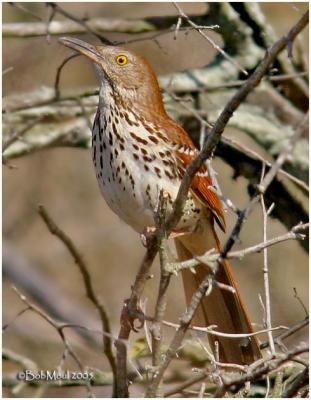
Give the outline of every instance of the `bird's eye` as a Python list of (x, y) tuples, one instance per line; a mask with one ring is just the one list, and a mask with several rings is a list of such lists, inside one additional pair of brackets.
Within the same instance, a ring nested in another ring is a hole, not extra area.
[(123, 55), (119, 55), (116, 57), (116, 61), (118, 65), (123, 66), (127, 64), (128, 60), (127, 56)]

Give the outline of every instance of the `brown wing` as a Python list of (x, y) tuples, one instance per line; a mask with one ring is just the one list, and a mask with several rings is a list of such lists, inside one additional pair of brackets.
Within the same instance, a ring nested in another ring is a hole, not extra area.
[[(199, 170), (194, 178), (192, 182), (191, 189), (193, 193), (200, 202), (204, 205), (211, 209), (221, 229), (224, 231), (226, 226), (224, 216), (222, 205), (220, 200), (217, 194), (209, 188), (212, 184), (212, 180), (210, 176), (206, 165), (203, 165)], [(199, 151), (194, 152), (193, 156), (183, 153), (176, 151), (176, 156), (179, 162), (180, 162), (184, 169), (189, 165), (198, 152)]]
[[(225, 222), (223, 208), (220, 200), (217, 194), (208, 188), (213, 184), (207, 166), (204, 164), (199, 170), (192, 182), (191, 189), (193, 193), (199, 201), (207, 207), (210, 208), (216, 218), (216, 220), (223, 231), (225, 231)], [(171, 120), (170, 140), (172, 140), (176, 157), (179, 164), (181, 174), (183, 175), (183, 173), (192, 160), (197, 156), (198, 152), (191, 139), (181, 126)]]

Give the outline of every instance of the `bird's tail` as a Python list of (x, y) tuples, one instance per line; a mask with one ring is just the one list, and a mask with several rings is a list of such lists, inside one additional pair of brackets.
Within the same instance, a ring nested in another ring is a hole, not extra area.
[[(226, 260), (219, 268), (215, 277), (216, 281), (232, 287), (236, 292), (223, 289), (215, 284), (210, 294), (204, 297), (194, 316), (193, 325), (206, 327), (212, 325), (216, 325), (218, 331), (232, 334), (253, 332), (249, 317), (245, 307), (243, 303), (229, 263)], [(210, 346), (215, 353), (216, 341), (218, 342), (218, 347), (219, 361), (226, 363), (245, 364), (249, 364), (261, 357), (261, 355), (257, 341), (255, 337), (232, 338), (208, 335)], [(204, 226), (201, 231), (179, 237), (175, 242), (178, 256), (180, 261), (188, 260), (196, 256), (200, 256), (210, 249), (213, 248), (220, 250), (220, 245), (212, 222), (208, 221), (208, 225)], [(182, 271), (183, 280), (187, 304), (189, 304), (194, 293), (207, 273), (206, 266), (201, 265), (195, 268), (196, 273), (192, 273), (190, 270), (186, 269)]]

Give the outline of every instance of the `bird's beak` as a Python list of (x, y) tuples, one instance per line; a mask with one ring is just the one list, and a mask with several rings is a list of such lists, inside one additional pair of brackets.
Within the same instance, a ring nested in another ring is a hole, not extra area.
[(76, 38), (68, 37), (62, 37), (58, 39), (60, 43), (68, 47), (77, 51), (81, 54), (84, 55), (93, 61), (93, 62), (100, 63), (100, 62), (102, 58), (97, 49), (96, 46), (95, 46), (83, 41)]

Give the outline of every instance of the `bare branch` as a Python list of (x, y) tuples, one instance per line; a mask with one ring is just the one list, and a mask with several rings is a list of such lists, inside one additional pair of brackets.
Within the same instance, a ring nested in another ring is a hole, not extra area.
[[(285, 339), (291, 336), (300, 330), (305, 327), (309, 324), (309, 317), (306, 317), (304, 320), (296, 324), (290, 328), (285, 332), (282, 333), (274, 338), (274, 342), (280, 346), (284, 339)], [(260, 345), (261, 350), (267, 348), (269, 344), (268, 342), (265, 342)]]
[(273, 399), (274, 398), (281, 398), (282, 396), (282, 387), (284, 372), (284, 370), (281, 370), (276, 373), (276, 375), (273, 390), (271, 395)]
[[(64, 353), (61, 362), (60, 367), (63, 361), (68, 353), (71, 356), (81, 371), (83, 373), (85, 369), (79, 358), (72, 348), (67, 339), (63, 331), (62, 323), (56, 321), (34, 304), (29, 301), (24, 295), (19, 292), (17, 288), (13, 286), (12, 288), (16, 293), (22, 302), (26, 304), (29, 310), (33, 311), (40, 316), (57, 331), (63, 343), (64, 347)], [(85, 384), (89, 395), (93, 397), (93, 393), (91, 389), (90, 382), (86, 379)]]
[[(265, 159), (258, 153), (244, 145), (231, 138), (224, 136), (222, 136), (222, 140), (223, 142), (228, 144), (233, 147), (238, 149), (245, 154), (250, 156), (255, 159), (262, 162), (265, 166), (266, 167), (271, 167), (272, 163), (269, 161)], [(284, 170), (285, 169), (280, 168), (278, 172), (279, 175), (282, 175), (287, 178), (294, 182), (294, 183), (306, 193), (309, 193), (309, 187), (306, 183), (289, 173)]]
[(40, 116), (32, 120), (20, 129), (17, 130), (17, 131), (10, 135), (10, 137), (3, 143), (2, 148), (2, 153), (4, 153), (6, 149), (16, 141), (21, 139), (25, 133), (40, 122), (43, 118), (44, 117)]
[[(158, 291), (154, 320), (150, 328), (152, 340), (152, 358), (153, 366), (156, 367), (160, 364), (161, 360), (162, 330), (162, 326), (161, 322), (163, 319), (165, 314), (167, 303), (167, 290), (170, 282), (171, 274), (167, 268), (168, 263), (167, 248), (167, 237), (165, 229), (165, 222), (167, 207), (168, 196), (166, 192), (161, 191), (159, 196), (157, 209), (154, 218), (157, 230), (157, 236), (161, 270), (160, 281)], [(161, 389), (159, 384), (157, 391), (156, 396), (160, 396)]]
[(60, 92), (59, 85), (61, 73), (63, 68), (67, 63), (68, 62), (74, 58), (78, 57), (80, 55), (76, 53), (74, 53), (64, 59), (57, 69), (56, 74), (54, 86), (55, 94), (55, 100), (58, 100), (60, 97)]
[[(147, 280), (149, 279), (149, 271), (156, 255), (158, 250), (156, 237), (152, 236), (147, 244), (147, 250), (138, 272), (136, 276), (134, 284), (131, 289), (131, 295), (129, 300), (124, 302), (121, 318), (121, 324), (118, 338), (122, 340), (127, 340), (133, 327), (133, 322), (129, 318), (135, 318), (135, 313), (137, 309), (137, 305), (142, 294)], [(116, 342), (117, 356), (117, 378), (116, 397), (128, 397), (129, 395), (128, 389), (127, 366), (127, 348), (118, 342)]]
[[(305, 224), (300, 223), (295, 226), (287, 233), (250, 247), (236, 251), (229, 251), (226, 255), (226, 259), (240, 259), (251, 254), (258, 253), (271, 246), (288, 240), (303, 240), (307, 236), (301, 233), (309, 228), (309, 223)], [(172, 262), (168, 263), (167, 268), (170, 272), (176, 274), (184, 269), (193, 269), (200, 264), (204, 264), (214, 269), (214, 264), (218, 259), (220, 255), (215, 249), (211, 249), (203, 255), (199, 257), (180, 262)]]
[(308, 126), (309, 115), (307, 113), (301, 122), (298, 127), (295, 134), (291, 137), (287, 145), (283, 151), (279, 156), (275, 162), (258, 187), (258, 192), (264, 193), (266, 189), (270, 184), (285, 161), (292, 151), (299, 138), (302, 136), (305, 130)]
[[(269, 276), (268, 257), (267, 246), (263, 250), (264, 265), (263, 270), (264, 285), (265, 299), (265, 326), (268, 330), (268, 337), (271, 354), (274, 355), (275, 353), (275, 349), (272, 332), (271, 331), (272, 324), (271, 319), (271, 300), (270, 291)], [(267, 242), (267, 233), (268, 213), (266, 209), (265, 203), (263, 194), (262, 196), (261, 194), (260, 199), (263, 217), (263, 242)], [(264, 174), (265, 168), (263, 168), (263, 176)]]
[[(74, 259), (80, 271), (86, 291), (87, 296), (96, 308), (100, 316), (104, 332), (111, 334), (111, 329), (107, 311), (95, 292), (91, 281), (91, 277), (88, 268), (79, 252), (76, 248), (72, 241), (56, 224), (52, 219), (44, 207), (41, 204), (38, 209), (38, 212), (52, 234), (58, 237), (64, 244)], [(113, 374), (116, 380), (116, 362), (112, 350), (111, 337), (103, 335), (103, 348), (111, 367)], [(121, 346), (124, 346), (123, 342)]]
[(294, 286), (293, 291), (294, 289), (294, 296), (296, 300), (297, 298), (297, 300), (303, 309), (305, 313), (307, 319), (309, 316), (309, 314), (307, 308), (303, 302), (298, 294), (297, 290)]
[(187, 23), (193, 27), (211, 44), (218, 52), (222, 54), (222, 56), (230, 62), (241, 71), (244, 75), (248, 76), (248, 74), (246, 70), (233, 58), (226, 52), (222, 49), (208, 36), (203, 32), (202, 27), (199, 26), (190, 19), (182, 10), (178, 3), (174, 2), (173, 4), (178, 11), (181, 18), (188, 22)]
[[(226, 105), (213, 127), (205, 144), (203, 149), (199, 154), (187, 168), (179, 190), (178, 195), (174, 203), (173, 211), (166, 225), (171, 228), (175, 226), (181, 217), (184, 203), (192, 181), (196, 173), (203, 163), (212, 153), (219, 141), (226, 125), (235, 111), (253, 88), (257, 86), (278, 54), (284, 49), (289, 41), (293, 41), (296, 37), (303, 29), (307, 25), (309, 18), (308, 13), (305, 13), (304, 15), (290, 31), (280, 39), (267, 51), (265, 56), (254, 72)], [(273, 172), (269, 175), (272, 176)]]
[(291, 398), (296, 397), (297, 392), (305, 385), (309, 384), (309, 367), (305, 367), (303, 371), (299, 372), (292, 381), (287, 387), (285, 391), (282, 393), (282, 397), (285, 398)]
[[(36, 363), (32, 360), (27, 357), (17, 353), (9, 349), (3, 348), (2, 351), (2, 359), (12, 361), (19, 364), (26, 369), (29, 369), (34, 371), (38, 369), (38, 367)], [(27, 309), (30, 309), (29, 305), (28, 307), (27, 305)]]
[(37, 20), (42, 21), (42, 18), (40, 16), (29, 9), (23, 6), (22, 4), (13, 2), (9, 2), (10, 5), (20, 10), (26, 14), (27, 14), (33, 17)]
[(146, 396), (149, 397), (153, 397), (156, 392), (165, 372), (171, 361), (177, 352), (188, 329), (190, 325), (192, 319), (204, 295), (208, 295), (212, 289), (212, 285), (211, 276), (208, 274), (206, 278), (205, 277), (194, 294), (189, 305), (188, 310), (184, 313), (180, 319), (180, 324), (169, 346), (169, 348), (166, 352), (157, 370), (153, 375), (153, 379), (147, 389)]
[(266, 248), (281, 242), (289, 240), (303, 240), (306, 236), (300, 233), (300, 232), (308, 229), (309, 224), (303, 224), (299, 223), (294, 227), (287, 233), (271, 239), (254, 246), (249, 247), (238, 251), (232, 251), (227, 254), (227, 259), (232, 259), (236, 258), (240, 259), (245, 256), (251, 254), (260, 252)]
[(257, 379), (262, 376), (264, 376), (268, 373), (275, 370), (282, 365), (287, 362), (294, 359), (298, 355), (308, 352), (309, 350), (307, 346), (301, 346), (291, 350), (286, 353), (282, 354), (275, 358), (270, 357), (259, 361), (261, 361), (260, 365), (253, 366), (255, 368), (250, 368), (248, 372), (242, 375), (238, 378), (229, 379), (222, 375), (223, 386), (219, 387), (214, 395), (216, 397), (223, 397), (228, 390), (233, 386), (242, 384), (248, 381), (253, 381)]
[[(267, 333), (279, 330), (289, 330), (289, 328), (282, 326), (281, 326), (259, 330), (251, 333), (243, 334), (233, 334), (222, 332), (216, 331), (218, 330), (213, 329), (213, 327), (206, 327), (190, 326), (189, 329), (194, 331), (201, 332), (212, 335), (222, 337), (231, 338), (235, 339), (236, 338), (246, 338), (259, 335), (265, 333)], [(180, 326), (181, 325), (170, 322), (166, 321), (162, 321), (163, 325), (175, 328), (179, 328)]]
[(112, 43), (109, 39), (98, 33), (97, 30), (90, 27), (88, 23), (81, 19), (76, 17), (72, 14), (65, 10), (58, 4), (54, 2), (47, 2), (46, 4), (47, 6), (52, 8), (55, 13), (57, 13), (56, 12), (83, 27), (86, 31), (86, 32), (90, 33), (96, 37), (103, 43), (109, 45), (113, 44)]
[[(132, 33), (138, 33), (154, 31), (156, 29), (154, 25), (143, 20), (137, 19), (126, 20), (124, 19), (100, 18), (94, 18), (90, 19), (83, 25), (80, 20), (75, 21), (70, 18), (69, 20), (55, 21), (55, 20), (50, 23), (48, 33), (53, 36), (67, 34), (76, 34), (88, 32), (90, 30), (98, 33), (100, 32), (105, 33), (109, 32)], [(42, 22), (28, 23), (30, 22), (20, 22), (18, 23), (9, 23), (3, 24), (3, 38), (10, 38), (15, 37), (26, 38), (38, 36), (46, 36), (46, 24)]]

